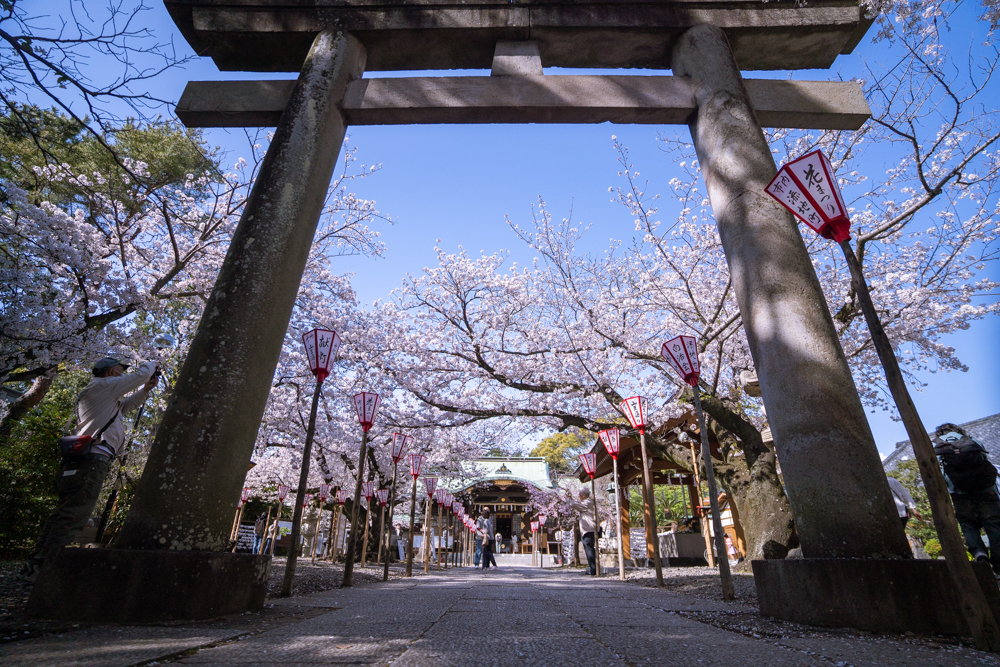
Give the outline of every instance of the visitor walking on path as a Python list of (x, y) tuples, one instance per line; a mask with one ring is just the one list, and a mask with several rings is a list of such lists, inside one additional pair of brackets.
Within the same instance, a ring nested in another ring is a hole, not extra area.
[(490, 516), (490, 511), (488, 507), (484, 507), (481, 515), (477, 520), (476, 524), (478, 533), (482, 536), (482, 570), (488, 570), (491, 562), (494, 567), (498, 567), (492, 551), (492, 543), (494, 530), (494, 526)]
[(37, 540), (32, 554), (21, 572), (24, 577), (34, 578), (45, 557), (76, 539), (91, 517), (111, 462), (122, 453), (125, 441), (124, 415), (142, 406), (151, 390), (157, 385), (160, 376), (158, 364), (153, 361), (143, 363), (134, 373), (124, 374), (129, 365), (111, 357), (105, 357), (96, 363), (92, 372), (95, 377), (81, 392), (76, 405), (77, 436), (89, 435), (93, 438), (80, 453), (63, 457), (54, 482), (58, 498), (56, 506), (47, 519)]
[[(960, 525), (969, 551), (976, 560), (990, 561), (994, 573), (1000, 574), (1000, 494), (996, 485), (997, 471), (988, 458), (986, 449), (959, 426), (948, 422), (937, 427), (936, 436), (933, 440), (935, 452), (940, 459), (957, 518)], [(989, 551), (981, 538), (982, 530), (986, 533), (990, 546)]]
[(262, 512), (256, 521), (254, 527), (254, 533), (255, 537), (254, 542), (253, 553), (256, 554), (260, 553), (260, 547), (267, 529), (268, 523), (266, 513)]
[(581, 488), (578, 494), (579, 502), (573, 502), (572, 506), (579, 516), (579, 526), (588, 564), (587, 574), (596, 576), (597, 572), (596, 565), (596, 533), (591, 505), (587, 502), (590, 497), (590, 491), (585, 488)]
[(916, 510), (916, 504), (912, 497), (907, 490), (899, 480), (892, 477), (887, 477), (889, 485), (904, 530), (911, 516), (922, 519), (920, 515)]

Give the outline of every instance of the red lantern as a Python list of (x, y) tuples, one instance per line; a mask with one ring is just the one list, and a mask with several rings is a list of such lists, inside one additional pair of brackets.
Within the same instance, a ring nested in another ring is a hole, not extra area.
[(249, 499), (252, 492), (251, 488), (243, 487), (241, 494), (241, 503), (245, 503)]
[(453, 513), (457, 516), (461, 516), (461, 504), (456, 501), (452, 503), (452, 509)]
[(368, 392), (362, 392), (354, 396), (355, 405), (358, 418), (364, 432), (366, 433), (372, 428), (381, 400), (379, 394)]
[(817, 149), (783, 166), (764, 190), (796, 217), (822, 236), (840, 243), (850, 239), (850, 222), (832, 166), (827, 158)]
[(367, 481), (362, 483), (363, 494), (369, 502), (377, 487), (377, 482), (373, 481)]
[(615, 460), (620, 450), (620, 431), (616, 428), (604, 430), (599, 432), (599, 436), (609, 455)]
[(444, 498), (449, 492), (442, 486), (440, 486), (434, 490), (434, 498), (438, 503), (438, 505), (444, 505)]
[(530, 525), (531, 525), (531, 530), (533, 533), (538, 532), (539, 528), (539, 522), (537, 521), (532, 521)]
[(349, 497), (347, 490), (340, 489), (336, 493), (337, 502), (342, 506)]
[(278, 497), (279, 501), (283, 501), (287, 496), (289, 492), (290, 487), (286, 485), (278, 485)]
[(407, 442), (411, 437), (398, 433), (394, 433), (393, 436), (391, 455), (392, 460), (396, 465), (402, 459), (404, 450), (405, 450)]
[(410, 473), (415, 479), (419, 476), (422, 463), (425, 457), (422, 454), (412, 453), (409, 456), (409, 463)]
[(697, 347), (696, 337), (682, 335), (669, 340), (661, 346), (661, 355), (686, 383), (692, 386), (697, 386), (700, 373), (700, 365)]
[(327, 484), (320, 484), (319, 487), (319, 495), (321, 504), (326, 504), (331, 489), (331, 485)]
[(383, 506), (386, 506), (388, 502), (389, 496), (389, 489), (381, 489), (374, 491), (379, 503)]
[(303, 341), (310, 367), (318, 382), (322, 383), (329, 374), (334, 360), (338, 352), (341, 342), (340, 338), (336, 332), (317, 328), (303, 335)]
[(313, 495), (308, 493), (304, 494), (303, 503), (303, 508), (306, 508), (310, 503), (312, 499)]
[(578, 455), (585, 471), (593, 479), (596, 469), (596, 453), (586, 453)]
[(646, 424), (645, 407), (645, 401), (641, 396), (636, 396), (627, 399), (622, 402), (619, 407), (625, 414), (633, 427), (637, 429), (644, 434)]
[(539, 527), (544, 528), (546, 524), (547, 519), (547, 515), (541, 514), (539, 516), (538, 514)]
[(424, 481), (426, 491), (429, 498), (433, 498), (438, 481), (438, 477), (425, 477), (423, 481)]

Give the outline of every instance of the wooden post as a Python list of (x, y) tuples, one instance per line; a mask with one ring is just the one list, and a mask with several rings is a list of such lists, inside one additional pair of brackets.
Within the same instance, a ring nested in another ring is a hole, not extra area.
[[(323, 512), (322, 507), (319, 507), (314, 533), (311, 552), (311, 565), (315, 564), (316, 553), (319, 540), (319, 529)], [(331, 514), (331, 520), (332, 518), (332, 512)]]
[(257, 553), (259, 555), (263, 555), (265, 545), (267, 541), (266, 537), (268, 532), (267, 529), (270, 523), (271, 508), (272, 507), (268, 506), (268, 511), (267, 516), (265, 522), (265, 526), (264, 533), (262, 536), (261, 544)]
[[(695, 496), (692, 496), (692, 515), (696, 512), (696, 507), (700, 506), (701, 498), (701, 481), (699, 472), (698, 457), (693, 439), (690, 443), (692, 462), (692, 467), (695, 483), (694, 487), (697, 491), (698, 504), (694, 500)], [(700, 517), (700, 525), (706, 548), (706, 558), (709, 567), (715, 567), (715, 561), (711, 539), (708, 527), (707, 517)]]
[(442, 503), (438, 502), (438, 538), (439, 542), (437, 550), (437, 569), (439, 572), (442, 568), (442, 563), (444, 543), (443, 516), (443, 508)]
[(299, 482), (296, 494), (295, 506), (293, 510), (291, 539), (281, 595), (283, 597), (290, 597), (292, 593), (292, 588), (298, 555), (302, 515), (311, 457), (311, 448), (313, 443), (318, 405), (323, 382), (318, 379), (312, 400), (310, 416), (303, 451)]
[(365, 513), (365, 526), (362, 547), (361, 566), (363, 569), (366, 565), (366, 561), (368, 542), (369, 527), (372, 522), (372, 514), (370, 505), (371, 501), (371, 498), (366, 498)]
[(423, 533), (424, 533), (423, 547), (424, 557), (424, 572), (429, 573), (432, 544), (431, 543), (432, 539), (431, 522), (433, 498), (429, 494), (426, 505), (425, 520)]
[(345, 563), (342, 586), (349, 587), (353, 585), (353, 571), (357, 538), (357, 523), (365, 465), (367, 456), (368, 432), (364, 430), (359, 455), (359, 462), (357, 472), (355, 493), (352, 502), (352, 510), (350, 522), (350, 528), (351, 532), (349, 544), (345, 546)]
[(331, 519), (330, 539), (328, 548), (327, 557), (331, 562), (335, 562), (337, 558), (337, 553), (338, 549), (337, 542), (339, 538), (339, 530), (343, 507), (343, 503), (339, 503), (335, 511), (335, 516)]
[(861, 268), (848, 239), (840, 242), (851, 273), (852, 285), (857, 295), (885, 374), (887, 382), (906, 430), (920, 470), (947, 565), (957, 591), (957, 599), (979, 650), (1000, 652), (1000, 631), (967, 556), (967, 551), (960, 533), (949, 493), (930, 440), (908, 391), (891, 344), (880, 322)]
[(623, 552), (629, 560), (631, 558), (631, 529), (630, 512), (631, 504), (630, 499), (626, 492), (627, 488), (620, 489), (621, 497), (620, 521), (622, 526)]
[(411, 495), (411, 506), (409, 526), (406, 562), (405, 577), (412, 577), (412, 569), (414, 554), (414, 535), (415, 515), (417, 508), (416, 503), (417, 475), (413, 476)]
[(652, 535), (653, 554), (657, 586), (664, 587), (661, 564), (655, 515), (655, 499), (653, 493), (652, 475), (646, 448), (644, 429), (640, 429), (640, 443), (644, 477), (648, 502), (646, 510), (646, 518), (651, 529)]
[(701, 447), (702, 463), (705, 469), (709, 490), (713, 525), (724, 600), (728, 601), (734, 599), (735, 595), (725, 543), (725, 535), (721, 521), (721, 512), (718, 500), (718, 494), (711, 457), (709, 441), (705, 419), (700, 400), (700, 389), (696, 384), (693, 388), (696, 411), (698, 418), (702, 445)]
[(613, 457), (613, 476), (615, 499), (615, 504), (617, 531), (617, 548), (618, 554), (619, 576), (620, 580), (625, 581), (622, 526), (620, 500), (619, 477), (618, 473), (617, 456)]
[(279, 500), (278, 509), (275, 516), (275, 520), (272, 531), (272, 537), (269, 551), (269, 555), (273, 557), (276, 547), (276, 543), (278, 539), (279, 526), (282, 509), (282, 501)]
[(386, 532), (386, 555), (384, 563), (383, 581), (387, 581), (389, 570), (389, 563), (391, 556), (391, 536), (392, 524), (395, 500), (395, 494), (397, 481), (398, 465), (398, 461), (394, 459), (393, 478), (392, 486), (390, 487), (389, 508), (388, 514), (389, 516), (389, 524), (387, 527), (383, 521), (383, 526)]
[(601, 575), (600, 553), (599, 540), (600, 524), (598, 511), (595, 480), (591, 475), (591, 492), (594, 516), (594, 538), (595, 560), (595, 568), (597, 577)]

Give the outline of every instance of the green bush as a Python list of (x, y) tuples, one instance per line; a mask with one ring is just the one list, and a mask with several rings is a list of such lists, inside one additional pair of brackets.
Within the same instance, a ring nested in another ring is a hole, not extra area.
[(45, 398), (16, 425), (6, 443), (0, 447), (0, 558), (21, 558), (28, 554), (44, 520), (55, 504), (56, 496), (53, 481), (60, 462), (56, 444), (69, 422), (79, 393), (89, 380), (87, 373), (64, 373), (57, 377)]

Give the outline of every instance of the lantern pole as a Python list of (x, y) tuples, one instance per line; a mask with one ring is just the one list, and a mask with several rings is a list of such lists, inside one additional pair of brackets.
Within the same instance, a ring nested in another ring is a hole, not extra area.
[(653, 541), (653, 552), (657, 586), (662, 588), (664, 585), (660, 556), (659, 545), (655, 515), (655, 499), (653, 495), (653, 490), (652, 477), (647, 452), (645, 440), (645, 427), (639, 428), (640, 436), (640, 443), (643, 471), (644, 484), (648, 501), (649, 515), (646, 519), (651, 522)]
[(391, 526), (394, 509), (396, 484), (397, 482), (398, 460), (394, 458), (393, 479), (392, 485), (390, 489), (389, 506), (389, 526), (385, 526), (384, 521), (383, 523), (386, 533), (386, 550), (383, 575), (383, 582), (388, 580), (391, 545)]
[(265, 522), (265, 527), (264, 534), (262, 537), (261, 544), (258, 551), (257, 550), (257, 555), (262, 555), (264, 550), (264, 546), (267, 541), (264, 537), (266, 537), (267, 529), (270, 523), (270, 517), (272, 509), (269, 505), (268, 510), (267, 516)]
[(343, 505), (338, 499), (338, 505), (331, 518), (330, 537), (327, 555), (331, 562), (336, 562), (338, 548), (337, 543), (339, 536), (339, 529)]
[(730, 570), (721, 520), (721, 513), (718, 501), (718, 495), (704, 414), (701, 403), (699, 387), (696, 383), (693, 387), (695, 405), (701, 438), (701, 461), (704, 468), (709, 490), (712, 521), (715, 537), (716, 560), (719, 566), (724, 600), (729, 601), (735, 599), (734, 587)]
[(963, 613), (979, 649), (995, 652), (1000, 651), (1000, 631), (971, 565), (958, 525), (951, 499), (931, 442), (908, 391), (891, 344), (883, 328), (874, 305), (861, 267), (847, 238), (839, 242), (851, 274), (853, 287), (858, 298), (896, 406), (906, 430), (926, 488), (934, 522), (948, 569), (954, 582)]
[[(701, 499), (701, 490), (700, 488), (701, 480), (699, 468), (699, 456), (696, 451), (694, 442), (692, 438), (689, 443), (692, 459), (692, 468), (695, 484), (694, 488), (698, 491), (698, 500), (700, 505)], [(707, 521), (700, 519), (701, 528), (706, 548), (706, 557), (709, 567), (715, 567), (715, 558), (711, 541), (711, 537)], [(692, 497), (692, 515), (696, 512), (694, 500)]]
[(275, 521), (273, 525), (271, 542), (270, 544), (269, 555), (273, 557), (276, 547), (276, 543), (278, 539), (279, 525), (283, 507), (283, 498), (280, 497), (281, 493), (280, 486), (279, 487), (279, 491), (278, 508), (275, 517)]
[(623, 530), (620, 503), (620, 491), (617, 458), (617, 454), (613, 459), (614, 490), (615, 494), (615, 507), (617, 523), (617, 545), (619, 572), (619, 577), (621, 581), (625, 580), (622, 531)]
[(353, 573), (357, 536), (356, 524), (357, 524), (360, 501), (362, 494), (363, 473), (367, 456), (368, 442), (368, 431), (364, 429), (360, 451), (355, 493), (352, 502), (352, 509), (349, 527), (351, 531), (350, 539), (346, 548), (344, 573), (342, 587), (349, 587), (353, 585)]
[(412, 577), (412, 569), (414, 554), (414, 535), (416, 504), (417, 480), (417, 475), (413, 475), (411, 494), (411, 506), (409, 526), (405, 577)]
[(427, 504), (425, 510), (423, 550), (424, 552), (424, 574), (429, 573), (433, 533), (431, 529), (431, 523), (433, 499), (433, 494), (428, 494)]
[(281, 594), (281, 597), (290, 597), (292, 593), (292, 588), (298, 556), (298, 542), (301, 530), (302, 507), (307, 484), (318, 404), (322, 388), (322, 381), (317, 375), (317, 382), (312, 401), (310, 415), (303, 452), (303, 457), (292, 520), (291, 539)]
[(437, 569), (439, 572), (442, 568), (443, 544), (443, 508), (442, 503), (438, 500), (438, 540), (439, 540), (437, 552)]
[(372, 521), (371, 501), (372, 497), (366, 496), (365, 515), (365, 528), (362, 543), (362, 549), (361, 566), (363, 569), (366, 565), (366, 561), (368, 542), (369, 527)]

